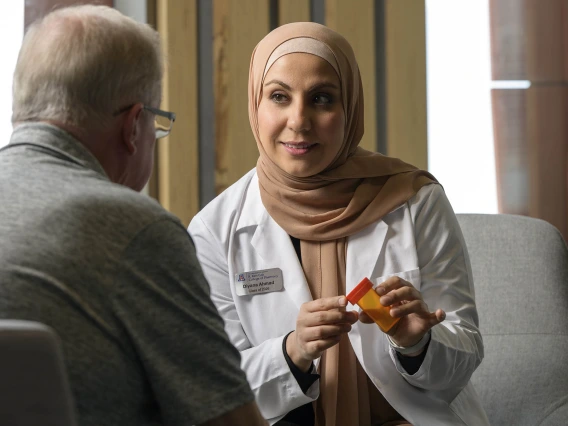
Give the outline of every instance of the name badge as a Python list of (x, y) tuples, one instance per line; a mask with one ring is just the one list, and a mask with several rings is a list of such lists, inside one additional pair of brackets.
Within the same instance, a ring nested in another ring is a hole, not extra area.
[(280, 268), (252, 271), (235, 274), (236, 292), (239, 296), (260, 294), (283, 290), (283, 283), (282, 272)]

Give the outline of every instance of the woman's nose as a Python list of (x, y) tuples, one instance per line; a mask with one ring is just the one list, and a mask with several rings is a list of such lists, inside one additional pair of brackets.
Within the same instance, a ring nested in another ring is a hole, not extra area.
[(291, 105), (289, 110), (288, 125), (289, 129), (290, 129), (297, 133), (306, 132), (311, 129), (311, 119), (308, 108), (303, 105), (298, 103)]

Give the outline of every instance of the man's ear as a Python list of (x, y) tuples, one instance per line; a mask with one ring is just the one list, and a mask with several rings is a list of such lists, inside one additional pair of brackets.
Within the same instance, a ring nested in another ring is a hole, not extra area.
[(122, 140), (129, 154), (132, 155), (136, 154), (138, 140), (140, 136), (140, 121), (143, 108), (143, 103), (136, 103), (130, 110), (126, 112), (122, 128)]

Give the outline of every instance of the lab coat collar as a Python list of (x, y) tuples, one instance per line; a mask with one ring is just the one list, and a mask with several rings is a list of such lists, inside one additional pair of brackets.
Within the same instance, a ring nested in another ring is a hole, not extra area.
[[(255, 172), (251, 177), (236, 228), (237, 231), (251, 226), (255, 227), (254, 234), (251, 240), (251, 244), (259, 257), (263, 259), (263, 264), (268, 268), (280, 268), (283, 272), (286, 289), (298, 307), (303, 303), (313, 300), (301, 266), (289, 236), (269, 215), (262, 203), (258, 186), (258, 178)], [(377, 263), (382, 252), (385, 240), (389, 227), (385, 221), (381, 220), (348, 238), (346, 266), (346, 293), (352, 290), (364, 277), (373, 278)]]
[(264, 216), (268, 214), (264, 208), (260, 195), (258, 177), (255, 170), (250, 172), (250, 177), (243, 203), (236, 227), (236, 232), (246, 227), (253, 226), (258, 226), (262, 221)]
[(254, 227), (254, 233), (251, 239), (251, 244), (257, 255), (262, 261), (263, 269), (280, 268), (284, 277), (285, 290), (299, 309), (303, 303), (311, 301), (312, 297), (299, 260), (289, 236), (270, 216), (263, 206), (259, 191), (257, 174), (253, 172), (250, 179), (243, 202), (240, 215), (236, 227), (237, 232), (249, 227)]

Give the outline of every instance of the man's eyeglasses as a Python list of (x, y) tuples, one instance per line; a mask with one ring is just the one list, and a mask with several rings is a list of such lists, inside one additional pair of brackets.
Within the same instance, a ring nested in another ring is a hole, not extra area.
[[(173, 124), (176, 118), (176, 114), (174, 113), (143, 105), (143, 109), (144, 109), (155, 115), (155, 135), (156, 139), (163, 138), (169, 134), (173, 126)], [(115, 116), (119, 115), (133, 107), (135, 105), (130, 105), (123, 108), (113, 114)]]

